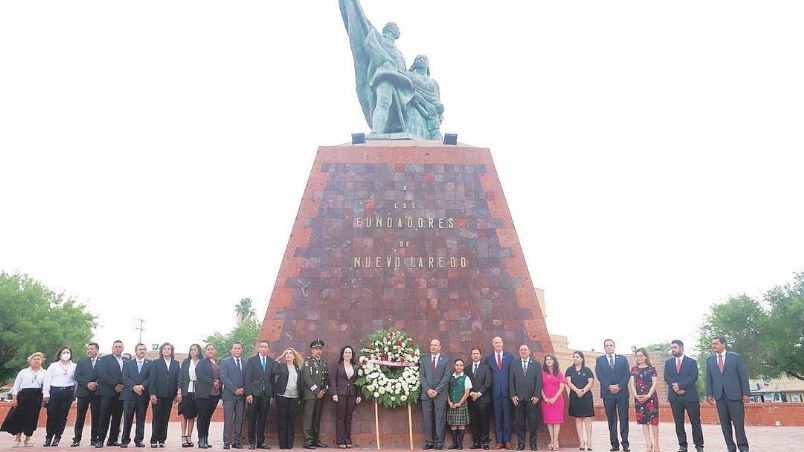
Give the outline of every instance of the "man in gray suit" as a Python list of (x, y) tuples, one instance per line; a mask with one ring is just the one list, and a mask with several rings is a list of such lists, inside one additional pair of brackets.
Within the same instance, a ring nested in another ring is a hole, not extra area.
[(231, 355), (220, 362), (221, 374), (221, 381), (223, 382), (222, 397), (224, 408), (224, 430), (223, 435), (224, 449), (234, 448), (242, 450), (241, 435), (245, 405), (245, 381), (244, 374), (245, 364), (242, 359), (242, 342), (233, 342), (231, 349)]
[[(430, 341), (430, 355), (422, 355), (420, 363), (421, 394), (424, 428), (424, 434), (426, 443), (424, 449), (431, 449), (442, 450), (444, 442), (448, 393), (448, 383), (450, 375), (448, 360), (441, 353), (441, 344), (437, 338)], [(432, 429), (435, 421), (435, 430)]]
[[(708, 403), (712, 404), (716, 402), (719, 419), (726, 444), (729, 452), (735, 452), (739, 448), (739, 452), (749, 452), (749, 446), (744, 428), (744, 403), (748, 403), (750, 393), (746, 366), (739, 354), (726, 350), (726, 343), (724, 337), (717, 337), (712, 340), (712, 349), (714, 353), (707, 358), (705, 384)], [(733, 438), (732, 424), (736, 438), (736, 445)]]
[(511, 363), (509, 374), (509, 386), (510, 396), (514, 406), (514, 424), (518, 439), (518, 450), (525, 450), (526, 425), (529, 433), (530, 445), (530, 450), (537, 450), (537, 435), (540, 411), (539, 402), (543, 385), (541, 364), (537, 361), (532, 359), (529, 346), (524, 344), (519, 346), (519, 359)]

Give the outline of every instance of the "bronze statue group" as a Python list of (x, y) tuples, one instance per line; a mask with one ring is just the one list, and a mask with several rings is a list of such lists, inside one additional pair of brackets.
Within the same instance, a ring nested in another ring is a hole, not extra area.
[[(276, 428), (280, 450), (294, 448), (296, 409), (302, 406), (304, 449), (324, 448), (319, 429), (325, 400), (332, 399), (336, 416), (336, 447), (353, 448), (351, 427), (354, 410), (361, 401), (361, 389), (355, 383), (359, 370), (355, 348), (344, 346), (330, 367), (322, 358), (323, 340), (313, 340), (307, 359), (291, 347), (273, 357), (268, 341), (258, 341), (256, 354), (244, 358), (242, 343), (233, 343), (226, 358), (218, 362), (214, 345), (191, 345), (187, 359), (177, 362), (171, 343), (161, 344), (158, 359), (146, 360), (146, 345), (137, 343), (134, 356), (125, 360), (122, 341), (114, 341), (110, 354), (100, 357), (98, 343), (87, 345), (87, 356), (75, 363), (70, 348), (59, 349), (54, 362), (44, 368), (44, 354), (37, 352), (28, 357), (29, 366), (19, 372), (12, 388), (12, 406), (0, 429), (14, 435), (14, 447), (31, 446), (42, 404), (48, 408), (44, 447), (60, 446), (71, 404), (76, 400), (76, 418), (71, 447), (80, 447), (87, 410), (92, 413), (90, 444), (96, 448), (107, 446), (130, 447), (134, 425), (133, 447), (144, 447), (145, 413), (150, 406), (152, 414), (150, 448), (163, 448), (167, 441), (168, 425), (174, 404), (181, 416), (181, 447), (193, 447), (193, 428), (198, 423), (198, 448), (211, 448), (209, 433), (210, 420), (222, 400), (224, 414), (223, 449), (243, 449), (241, 426), (247, 420), (248, 449), (270, 449), (265, 439), (267, 413), (272, 399), (276, 408)], [(440, 340), (433, 338), (419, 364), (421, 391), (420, 402), (424, 424), (424, 449), (443, 449), (446, 430), (452, 434), (450, 449), (462, 449), (466, 429), (472, 432), (472, 449), (491, 449), (489, 427), (493, 418), (495, 430), (495, 449), (513, 449), (512, 432), (517, 434), (517, 450), (536, 450), (538, 426), (545, 423), (550, 436), (549, 450), (559, 450), (559, 430), (564, 421), (564, 398), (568, 395), (569, 415), (575, 418), (581, 450), (592, 450), (593, 374), (580, 350), (573, 353), (573, 364), (561, 374), (556, 356), (547, 352), (541, 362), (534, 359), (527, 344), (520, 345), (517, 357), (504, 350), (502, 338), (494, 337), (489, 355), (474, 347), (467, 362), (460, 358), (450, 362), (441, 352)], [(611, 450), (629, 452), (629, 402), (633, 398), (637, 423), (642, 425), (648, 452), (659, 452), (658, 431), (659, 412), (657, 372), (644, 348), (635, 350), (636, 366), (630, 366), (624, 356), (616, 354), (614, 340), (604, 341), (605, 353), (596, 359), (595, 369), (608, 422)], [(725, 350), (725, 340), (721, 336), (712, 341), (712, 354), (706, 359), (706, 400), (716, 405), (728, 451), (749, 451), (744, 428), (744, 407), (749, 395), (746, 367), (738, 354)], [(692, 444), (698, 452), (704, 450), (697, 389), (698, 361), (684, 355), (684, 344), (678, 340), (672, 342), (672, 357), (665, 362), (664, 371), (680, 452), (688, 450), (684, 421), (685, 412), (692, 426)]]

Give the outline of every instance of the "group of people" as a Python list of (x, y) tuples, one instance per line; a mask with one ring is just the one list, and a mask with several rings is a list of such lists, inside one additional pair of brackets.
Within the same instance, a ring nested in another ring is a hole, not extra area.
[[(302, 404), (304, 449), (327, 447), (320, 439), (320, 420), (326, 397), (335, 403), (337, 448), (353, 448), (351, 429), (353, 411), (361, 401), (355, 348), (343, 346), (331, 370), (321, 356), (325, 343), (319, 338), (310, 344), (311, 354), (306, 358), (293, 348), (286, 348), (274, 359), (268, 341), (259, 341), (255, 355), (243, 358), (243, 343), (233, 342), (227, 358), (217, 361), (215, 345), (191, 345), (187, 359), (179, 363), (174, 357), (174, 346), (166, 342), (159, 347), (160, 359), (147, 360), (145, 344), (136, 344), (134, 357), (124, 360), (122, 341), (114, 341), (110, 354), (98, 358), (99, 344), (89, 343), (86, 357), (74, 364), (72, 351), (67, 346), (58, 351), (55, 361), (44, 369), (42, 352), (30, 355), (28, 367), (19, 371), (12, 390), (12, 409), (0, 428), (15, 436), (14, 446), (31, 446), (42, 403), (47, 405), (45, 447), (59, 446), (73, 400), (78, 401), (72, 448), (81, 444), (87, 410), (92, 413), (90, 444), (97, 448), (108, 446), (128, 447), (135, 422), (134, 447), (144, 447), (145, 414), (150, 405), (152, 412), (151, 448), (164, 447), (172, 407), (178, 402), (183, 447), (193, 447), (193, 431), (197, 417), (198, 448), (210, 448), (209, 422), (222, 399), (224, 414), (223, 449), (241, 449), (241, 427), (247, 412), (248, 449), (270, 449), (265, 440), (267, 411), (273, 398), (276, 406), (279, 449), (293, 449), (297, 407)], [(539, 423), (546, 424), (550, 437), (549, 450), (559, 450), (559, 430), (564, 421), (564, 398), (568, 394), (568, 414), (574, 417), (581, 450), (591, 450), (594, 375), (581, 351), (573, 352), (573, 364), (562, 373), (556, 355), (547, 352), (541, 362), (534, 359), (527, 344), (519, 345), (517, 358), (505, 350), (502, 338), (494, 337), (491, 352), (484, 356), (480, 348), (472, 348), (469, 363), (459, 358), (449, 363), (437, 338), (430, 341), (428, 354), (422, 356), (419, 363), (425, 449), (443, 450), (447, 426), (453, 439), (449, 449), (462, 449), (467, 428), (472, 432), (472, 449), (490, 449), (490, 421), (495, 420), (495, 449), (512, 449), (512, 432), (517, 433), (517, 450), (536, 449)], [(635, 351), (636, 366), (629, 366), (625, 356), (616, 354), (614, 340), (604, 341), (605, 353), (597, 358), (595, 367), (608, 423), (612, 451), (629, 451), (629, 400), (633, 397), (637, 423), (642, 425), (648, 452), (658, 452), (658, 375), (644, 347)], [(749, 451), (744, 429), (744, 406), (749, 394), (746, 367), (738, 354), (726, 351), (723, 337), (712, 340), (713, 355), (706, 360), (706, 400), (716, 405), (728, 451)], [(681, 452), (688, 448), (684, 422), (685, 412), (692, 426), (693, 444), (698, 452), (704, 450), (696, 382), (698, 378), (698, 362), (684, 355), (684, 344), (676, 339), (663, 371)]]

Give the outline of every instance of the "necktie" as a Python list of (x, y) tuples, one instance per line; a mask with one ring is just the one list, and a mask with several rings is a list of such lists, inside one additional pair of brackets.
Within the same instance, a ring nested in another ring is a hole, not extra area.
[(724, 363), (723, 356), (722, 354), (718, 354), (717, 364), (720, 372), (722, 375), (724, 372)]
[(523, 375), (525, 375), (527, 370), (527, 362), (528, 361), (524, 360), (522, 362)]
[(261, 356), (262, 368), (264, 372), (266, 368), (266, 361), (264, 355), (262, 358)]
[(240, 364), (240, 359), (238, 358), (236, 358), (236, 364), (239, 370), (242, 371), (241, 362)]
[(142, 366), (142, 361), (137, 361), (138, 370), (138, 374), (141, 374)]
[(94, 359), (92, 359), (91, 362), (92, 367), (94, 370), (95, 366), (96, 360)]
[(681, 362), (682, 362), (680, 358), (676, 360), (676, 369), (677, 373), (680, 373), (681, 366)]
[(499, 353), (497, 353), (497, 362), (498, 370), (500, 370), (502, 369), (502, 365), (501, 354)]
[(613, 355), (609, 355), (609, 363), (612, 370), (614, 369), (614, 359)]
[(436, 358), (435, 355), (432, 359), (432, 369), (433, 373), (435, 373), (436, 367)]
[(473, 366), (473, 375), (475, 375), (477, 371), (478, 365), (476, 362)]

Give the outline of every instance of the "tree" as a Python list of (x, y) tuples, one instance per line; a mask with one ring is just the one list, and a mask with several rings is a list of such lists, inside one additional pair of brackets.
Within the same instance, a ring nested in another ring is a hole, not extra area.
[(85, 306), (63, 293), (55, 293), (40, 282), (25, 275), (0, 272), (0, 352), (0, 383), (15, 376), (20, 369), (27, 366), (27, 356), (36, 351), (42, 351), (46, 356), (46, 361), (53, 361), (55, 354), (61, 346), (70, 346), (75, 356), (81, 356), (86, 345), (91, 339), (96, 317), (87, 311)]
[(707, 355), (712, 339), (717, 336), (724, 336), (731, 350), (739, 352), (745, 361), (750, 375), (759, 377), (774, 378), (784, 374), (804, 381), (804, 298), (804, 273), (799, 273), (794, 276), (794, 283), (772, 289), (764, 295), (762, 302), (753, 299), (746, 295), (731, 298), (725, 303), (712, 306), (700, 330), (699, 348), (702, 359)]
[(236, 318), (238, 325), (243, 323), (249, 320), (255, 320), (256, 315), (256, 311), (253, 307), (253, 301), (249, 298), (242, 298), (235, 307)]

